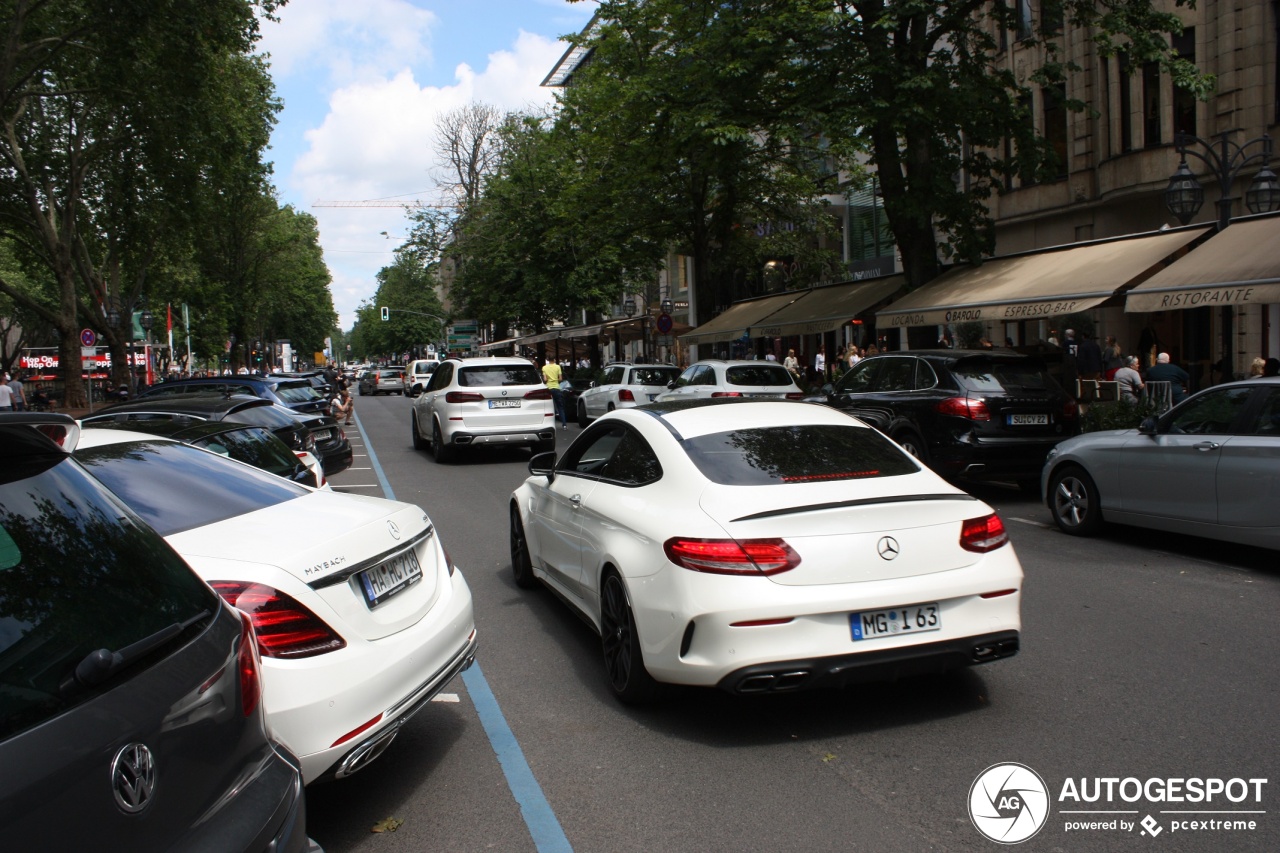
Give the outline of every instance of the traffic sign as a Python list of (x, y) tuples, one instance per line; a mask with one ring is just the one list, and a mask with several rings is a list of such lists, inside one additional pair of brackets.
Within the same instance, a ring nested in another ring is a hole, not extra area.
[(94, 347), (97, 342), (97, 336), (94, 330), (86, 328), (81, 331), (80, 335), (80, 339), (83, 347)]
[(664, 312), (659, 315), (656, 321), (656, 327), (659, 333), (665, 335), (671, 333), (673, 326), (673, 321), (671, 315)]

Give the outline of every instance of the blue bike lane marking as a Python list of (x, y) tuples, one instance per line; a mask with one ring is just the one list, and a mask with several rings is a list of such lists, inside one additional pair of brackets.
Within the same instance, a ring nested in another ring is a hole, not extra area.
[[(572, 848), (555, 814), (535, 777), (513, 732), (507, 722), (477, 660), (462, 676), (465, 685), (512, 793), (539, 853), (572, 853)], [(379, 462), (368, 434), (364, 433), (356, 413), (356, 424), (361, 430), (370, 464), (387, 498), (395, 501), (395, 494)]]

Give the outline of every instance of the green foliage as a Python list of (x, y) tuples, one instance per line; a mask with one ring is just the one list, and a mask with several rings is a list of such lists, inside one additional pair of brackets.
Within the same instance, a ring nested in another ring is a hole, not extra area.
[(1090, 432), (1108, 430), (1133, 429), (1138, 427), (1145, 418), (1160, 414), (1155, 402), (1145, 397), (1135, 403), (1126, 399), (1089, 404), (1080, 421), (1082, 432)]
[[(397, 251), (393, 264), (380, 270), (377, 276), (379, 286), (373, 298), (361, 304), (357, 310), (357, 321), (350, 336), (354, 357), (365, 358), (372, 355), (386, 355), (398, 357), (401, 353), (445, 340), (447, 315), (436, 291), (438, 264), (423, 265), (424, 244), (406, 246)], [(382, 321), (380, 315), (382, 306), (390, 309), (390, 320)]]

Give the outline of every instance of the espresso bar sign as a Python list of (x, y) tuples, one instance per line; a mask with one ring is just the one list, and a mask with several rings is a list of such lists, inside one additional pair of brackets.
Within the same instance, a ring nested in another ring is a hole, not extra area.
[(887, 315), (890, 325), (894, 327), (937, 325), (972, 322), (1030, 320), (1055, 317), (1083, 310), (1097, 304), (1097, 299), (1065, 299), (1052, 301), (945, 308)]

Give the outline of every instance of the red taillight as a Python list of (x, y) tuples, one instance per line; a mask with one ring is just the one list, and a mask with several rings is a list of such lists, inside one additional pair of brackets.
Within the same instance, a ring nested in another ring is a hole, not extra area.
[(1069, 398), (1064, 404), (1062, 412), (1063, 418), (1070, 420), (1076, 419), (1078, 415), (1078, 405), (1076, 401)]
[(468, 392), (450, 391), (445, 396), (446, 403), (458, 403), (481, 402), (485, 399), (482, 394), (473, 392)]
[(672, 563), (693, 571), (715, 574), (736, 575), (773, 575), (793, 569), (800, 564), (800, 556), (782, 539), (699, 539), (674, 537), (664, 543), (664, 551)]
[(239, 682), (242, 714), (247, 717), (256, 709), (261, 693), (261, 681), (259, 653), (253, 624), (248, 614), (240, 613), (242, 628), (239, 648), (237, 654), (237, 668)]
[(801, 400), (805, 398), (805, 394), (801, 392), (790, 392), (785, 395), (785, 399), (792, 400)]
[(976, 421), (990, 421), (990, 412), (984, 400), (964, 397), (949, 397), (936, 404), (935, 409), (939, 414), (961, 417)]
[(1017, 589), (1004, 589), (980, 594), (980, 597), (984, 599), (991, 599), (1013, 594), (1017, 592)]
[(379, 383), (380, 379), (379, 375), (375, 373), (373, 376), (373, 384), (376, 385)]
[(964, 520), (960, 537), (960, 546), (966, 550), (981, 553), (992, 551), (1008, 543), (1008, 536), (1004, 526), (999, 516), (993, 513), (984, 517)]
[(375, 725), (382, 720), (384, 714), (380, 713), (377, 716), (337, 739), (330, 748), (338, 746), (347, 741), (352, 739)]
[(534, 400), (548, 400), (552, 399), (551, 389), (543, 388), (538, 389), (527, 392), (524, 396), (525, 399)]
[(790, 623), (794, 621), (794, 617), (784, 617), (780, 618), (753, 620), (730, 623), (730, 627), (757, 627), (781, 625)]
[(294, 659), (314, 656), (342, 649), (347, 643), (316, 615), (286, 594), (265, 585), (243, 582), (210, 580), (214, 590), (231, 605), (246, 613), (252, 620), (259, 652), (265, 657)]
[(627, 389), (620, 389), (618, 393), (618, 399), (622, 402), (634, 402), (635, 400), (633, 393)]
[(709, 395), (713, 398), (730, 397), (741, 397), (744, 395), (740, 392), (717, 391)]

